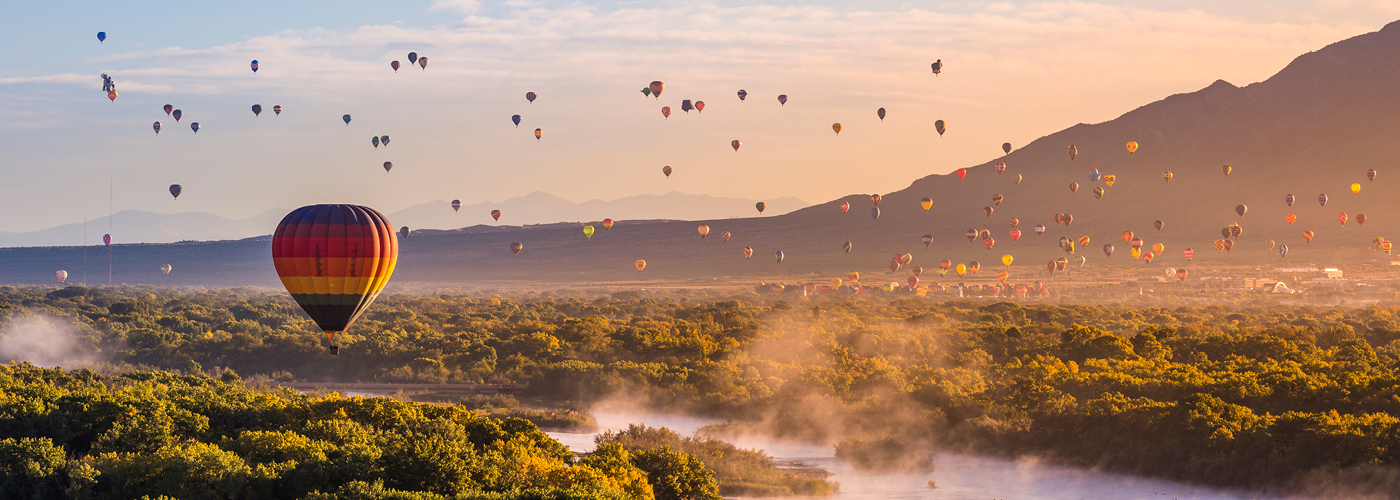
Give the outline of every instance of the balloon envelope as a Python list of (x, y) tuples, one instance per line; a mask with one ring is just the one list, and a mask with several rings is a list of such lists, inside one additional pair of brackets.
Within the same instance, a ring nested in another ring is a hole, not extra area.
[(311, 205), (294, 210), (281, 221), (273, 235), (272, 252), (274, 266), (284, 285), (295, 300), (330, 338), (334, 332), (344, 331), (372, 304), (389, 280), (396, 266), (398, 241), (391, 225), (383, 215), (371, 208), (353, 205)]
[(182, 193), (182, 189), (181, 185), (177, 184), (172, 184), (169, 188), (170, 192), (174, 198), (178, 199), (178, 196)]

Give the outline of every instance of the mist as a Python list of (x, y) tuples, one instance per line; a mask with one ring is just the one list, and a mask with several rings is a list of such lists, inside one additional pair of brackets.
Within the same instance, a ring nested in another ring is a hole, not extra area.
[(77, 335), (77, 328), (62, 319), (38, 314), (14, 318), (4, 325), (0, 333), (0, 361), (26, 361), (42, 367), (64, 367), (68, 368), (90, 366), (101, 360), (92, 345), (81, 342)]

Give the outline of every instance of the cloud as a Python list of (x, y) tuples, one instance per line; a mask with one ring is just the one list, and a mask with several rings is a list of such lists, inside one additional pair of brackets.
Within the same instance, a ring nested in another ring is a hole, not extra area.
[(21, 317), (11, 320), (0, 334), (0, 360), (28, 361), (41, 367), (52, 367), (61, 366), (71, 368), (78, 366), (88, 366), (97, 361), (98, 356), (91, 346), (76, 339), (74, 327), (61, 320), (46, 316), (35, 315)]
[(435, 0), (433, 4), (429, 9), (429, 12), (443, 10), (453, 10), (465, 13), (473, 13), (478, 11), (480, 7), (480, 2), (476, 0)]

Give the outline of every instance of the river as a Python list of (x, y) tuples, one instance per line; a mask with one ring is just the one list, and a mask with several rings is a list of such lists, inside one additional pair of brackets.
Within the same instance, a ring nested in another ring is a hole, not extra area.
[[(748, 438), (730, 441), (739, 447), (763, 449), (778, 462), (798, 462), (832, 472), (830, 479), (840, 484), (839, 492), (830, 500), (920, 500), (1005, 499), (1030, 500), (1179, 499), (1224, 500), (1275, 498), (1249, 492), (1231, 491), (1166, 481), (1054, 466), (1028, 461), (1016, 461), (968, 455), (939, 453), (934, 456), (935, 471), (927, 473), (886, 475), (859, 474), (834, 456), (834, 447)], [(599, 433), (626, 428), (629, 423), (669, 428), (683, 435), (692, 435), (698, 428), (716, 421), (702, 418), (639, 412), (594, 412), (598, 427), (589, 433), (547, 432), (551, 436), (575, 451), (586, 452), (594, 448), (593, 438)], [(929, 480), (936, 481), (937, 488), (928, 488)]]

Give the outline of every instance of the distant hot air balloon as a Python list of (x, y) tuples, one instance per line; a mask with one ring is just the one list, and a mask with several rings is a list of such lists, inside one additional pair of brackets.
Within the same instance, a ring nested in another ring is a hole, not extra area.
[(1102, 179), (1107, 187), (1112, 187), (1116, 180), (1116, 175), (1113, 174), (1103, 175)]
[(885, 108), (879, 108), (877, 111), (877, 115), (882, 122), (885, 117), (886, 115), (886, 111)]
[(741, 89), (737, 91), (737, 95), (740, 100), (743, 101), (745, 100), (748, 94), (745, 89)]
[(945, 121), (940, 119), (935, 121), (935, 129), (941, 137), (946, 131), (946, 125)]
[(1361, 185), (1358, 183), (1353, 183), (1350, 187), (1354, 195), (1359, 195), (1359, 191), (1361, 190)]
[(450, 204), (454, 212), (458, 212), (460, 210), (461, 204), (460, 200), (454, 199)]
[(373, 302), (390, 278), (395, 268), (399, 243), (391, 225), (381, 213), (367, 207), (351, 205), (310, 205), (293, 211), (284, 217), (274, 233), (271, 244), (274, 267), (293, 298), (332, 340), (334, 333), (345, 331)]
[(1015, 184), (1019, 185), (1023, 179), (1023, 176), (1020, 174), (1015, 174), (1014, 178), (1013, 178)]
[(1323, 194), (1319, 194), (1318, 199), (1318, 201), (1320, 205), (1325, 207), (1326, 202), (1327, 203), (1328, 199), (1327, 195)]
[(1008, 253), (1001, 258), (1002, 263), (1006, 266), (1010, 266), (1014, 261), (1014, 257)]
[(668, 179), (671, 174), (672, 174), (673, 170), (674, 169), (670, 166), (663, 166), (662, 172)]
[(920, 205), (924, 210), (929, 211), (931, 208), (933, 203), (932, 199), (928, 197), (923, 197), (920, 202)]
[(967, 174), (967, 170), (965, 168), (961, 168), (957, 170), (956, 169), (955, 173), (959, 179), (965, 178)]
[(1087, 247), (1091, 241), (1091, 237), (1084, 235), (1077, 239), (1078, 244), (1082, 247)]
[(835, 133), (839, 135), (842, 129), (842, 124), (838, 122), (839, 123), (833, 123), (832, 128)]
[(1079, 189), (1079, 184), (1076, 182), (1071, 182), (1069, 186), (1071, 192), (1077, 192), (1078, 187)]
[(765, 210), (766, 206), (767, 205), (763, 202), (757, 202), (755, 206), (755, 207), (760, 214)]
[(254, 104), (251, 108), (255, 115), (256, 116), (260, 116), (260, 112), (261, 114), (263, 107), (259, 104)]
[(343, 114), (342, 119), (347, 126), (351, 122), (352, 118), (350, 114)]
[(1013, 217), (1008, 220), (1008, 224), (1012, 227), (1017, 227), (1019, 223), (1019, 219), (1014, 217)]
[(653, 81), (648, 85), (648, 89), (649, 89), (652, 96), (659, 99), (659, 95), (663, 92), (665, 86), (663, 82), (659, 81)]
[(1279, 245), (1278, 250), (1280, 256), (1285, 258), (1288, 252), (1288, 246), (1286, 245)]
[(1037, 235), (1041, 235), (1045, 232), (1046, 228), (1043, 224), (1038, 224), (1033, 228)]
[(671, 108), (668, 106), (663, 106), (661, 109), (661, 113), (663, 117), (668, 119), (670, 114), (671, 114)]
[(1104, 189), (1101, 187), (1095, 187), (1093, 191), (1093, 195), (1094, 195), (1096, 199), (1101, 199), (1104, 193)]
[(1022, 232), (1018, 229), (1013, 229), (1009, 231), (1010, 236), (1013, 241), (1018, 241), (1021, 236)]
[(1286, 195), (1284, 200), (1286, 204), (1286, 205), (1291, 207), (1294, 203), (1295, 199), (1294, 195), (1290, 194)]
[(1304, 231), (1303, 234), (1304, 239), (1306, 243), (1310, 243), (1314, 237), (1314, 235), (1313, 231)]
[(537, 141), (541, 139), (542, 137), (542, 130), (541, 128), (537, 128), (534, 132), (534, 136), (536, 137)]
[(1155, 257), (1154, 253), (1149, 251), (1144, 253), (1142, 257), (1145, 264), (1150, 264)]
[(1340, 213), (1338, 217), (1338, 219), (1341, 225), (1345, 225), (1348, 218), (1347, 214), (1345, 213)]
[(178, 196), (182, 193), (182, 189), (181, 185), (177, 184), (173, 184), (169, 186), (169, 191), (175, 199), (178, 199)]
[(168, 115), (170, 115), (174, 109), (172, 105), (168, 104), (165, 104), (162, 109)]
[(178, 122), (179, 122), (182, 116), (182, 111), (178, 109), (176, 109), (172, 111), (171, 116)]
[(191, 128), (193, 132), (197, 134), (197, 133), (200, 128), (200, 124), (198, 122), (194, 122), (192, 123), (191, 124)]
[(753, 253), (753, 249), (750, 247), (746, 247), (742, 249), (742, 252), (746, 259), (752, 258), (751, 257)]
[(940, 262), (940, 274), (945, 273), (952, 265), (952, 261), (945, 259)]
[(1111, 257), (1112, 254), (1115, 248), (1112, 244), (1105, 244), (1103, 247), (1103, 251), (1107, 257)]
[(418, 62), (418, 64), (424, 71), (429, 62), (427, 57), (419, 57)]
[(781, 264), (783, 262), (784, 258), (784, 253), (780, 250), (775, 252), (774, 256), (777, 263)]
[(1242, 204), (1238, 204), (1235, 208), (1236, 213), (1240, 216), (1244, 216), (1248, 209), (1246, 205)]
[(1268, 240), (1266, 243), (1266, 250), (1272, 250), (1276, 247), (1276, 242), (1273, 240)]
[(1124, 231), (1121, 235), (1124, 242), (1127, 243), (1131, 241), (1134, 237), (1134, 233), (1130, 231)]
[(1089, 179), (1092, 182), (1097, 182), (1101, 178), (1101, 174), (1099, 170), (1095, 167), (1091, 167), (1089, 174)]
[(702, 239), (706, 237), (710, 231), (710, 227), (707, 225), (699, 225), (697, 229), (698, 234), (702, 237)]
[(510, 249), (514, 255), (518, 255), (523, 249), (523, 244), (519, 242), (511, 242)]
[(777, 100), (781, 103), (779, 104), (784, 106), (788, 99), (787, 95), (783, 94), (777, 97)]
[(871, 201), (874, 206), (878, 206), (882, 200), (882, 196), (878, 194), (873, 194), (870, 198)]
[(989, 237), (990, 238), (985, 238), (983, 241), (984, 247), (989, 250), (993, 248), (995, 241), (994, 239)]
[(872, 207), (871, 211), (872, 219), (878, 219), (880, 215), (880, 209), (877, 207)]
[(511, 119), (514, 124), (517, 128), (521, 120), (521, 115), (515, 114), (517, 115), (512, 115)]
[(705, 108), (705, 104), (704, 101), (697, 101), (695, 104), (695, 108), (698, 112), (702, 113), (704, 108)]
[(400, 67), (400, 62), (396, 60), (392, 61), (390, 65), (392, 69), (393, 69), (395, 73)]
[(114, 90), (110, 90), (107, 94), (109, 101), (113, 101), (118, 97), (118, 93)]
[(1170, 171), (1165, 171), (1163, 174), (1164, 181), (1169, 183), (1175, 175)]
[(1161, 243), (1157, 243), (1151, 246), (1153, 254), (1159, 255), (1163, 254), (1165, 249), (1165, 245)]
[(104, 245), (106, 246), (110, 246), (112, 242), (112, 238), (110, 234), (104, 234), (103, 239)]
[(594, 234), (595, 230), (594, 226), (590, 225), (586, 225), (583, 229), (583, 233), (584, 233), (587, 239), (591, 239), (592, 235)]
[(909, 276), (907, 280), (908, 286), (912, 289), (917, 287), (920, 280), (918, 276)]
[(610, 231), (611, 227), (613, 227), (614, 223), (615, 222), (611, 219), (604, 219), (602, 222), (602, 226), (603, 226), (605, 230)]
[(690, 99), (684, 99), (681, 106), (682, 111), (688, 113), (689, 110), (694, 109)]
[(387, 173), (388, 172), (393, 168), (393, 166), (392, 162), (387, 161), (383, 163), (383, 167)]
[[(107, 36), (105, 32), (98, 32), (97, 35), (97, 39), (98, 37), (100, 43), (104, 43)], [(62, 280), (59, 281), (62, 282)]]
[(1192, 248), (1188, 248), (1184, 250), (1184, 256), (1185, 258), (1188, 262), (1192, 260), (1194, 256), (1194, 251)]
[(498, 210), (491, 210), (490, 214), (494, 220), (499, 221), (499, 220), (502, 215), (502, 211), (497, 209)]
[(850, 253), (853, 248), (853, 244), (848, 241), (843, 244), (843, 249), (844, 253)]
[(410, 52), (407, 56), (407, 58), (411, 64), (415, 63), (418, 58), (418, 56), (416, 52)]
[(720, 237), (723, 242), (727, 242), (731, 239), (732, 235), (730, 231), (726, 231), (722, 233), (721, 233)]
[(173, 266), (167, 263), (160, 266), (160, 270), (161, 270), (163, 274), (167, 275), (173, 270)]
[(256, 73), (258, 71), (259, 67), (259, 62), (256, 60), (252, 60), (250, 64), (250, 69), (251, 67), (252, 72)]
[(840, 208), (842, 212), (842, 213), (846, 213), (850, 210), (850, 205), (849, 201), (844, 201), (840, 204)]
[(152, 128), (153, 126), (154, 133), (158, 135), (161, 129), (161, 125), (159, 121), (155, 121), (157, 122), (154, 122)]
[(994, 165), (994, 170), (1000, 175), (1005, 171), (1007, 166), (1005, 162), (999, 162)]
[(850, 272), (848, 275), (848, 280), (852, 283), (857, 283), (860, 278), (860, 274), (857, 272)]
[(1077, 147), (1073, 144), (1068, 147), (1068, 153), (1071, 160), (1074, 160), (1077, 156)]
[(940, 58), (933, 63), (931, 63), (932, 73), (936, 75), (940, 75), (943, 64)]
[(279, 105), (274, 105), (273, 109), (275, 116), (280, 116), (280, 112), (284, 109)]
[(1367, 174), (1366, 174), (1369, 181), (1374, 181), (1377, 175), (1377, 171), (1373, 168), (1372, 169), (1368, 169)]
[(380, 144), (380, 140), (378, 136), (372, 136), (372, 138), (371, 142), (373, 147), (377, 149), (377, 148)]
[(930, 234), (926, 234), (921, 238), (921, 242), (928, 248), (934, 240), (934, 237)]
[(1138, 149), (1138, 143), (1134, 141), (1129, 141), (1131, 142), (1126, 143), (1126, 147), (1129, 153), (1132, 154)]
[(57, 281), (60, 283), (64, 283), (69, 274), (64, 270), (57, 270), (56, 275)]
[(531, 91), (525, 94), (525, 98), (526, 98), (528, 102), (533, 103), (537, 96), (535, 92)]
[(411, 233), (411, 229), (407, 226), (402, 226), (399, 231), (399, 236), (402, 238), (408, 238)]
[(1367, 221), (1367, 216), (1364, 214), (1357, 214), (1355, 218), (1356, 222), (1359, 224), (1363, 224)]
[(989, 206), (983, 208), (983, 212), (985, 216), (989, 217), (993, 214), (994, 210), (994, 208)]
[(1002, 144), (1002, 148), (1005, 154), (1009, 154), (1011, 152), (1012, 148), (1012, 147), (1011, 143), (1007, 142)]
[(742, 142), (736, 139), (731, 141), (731, 146), (734, 151), (737, 152), (741, 146)]

